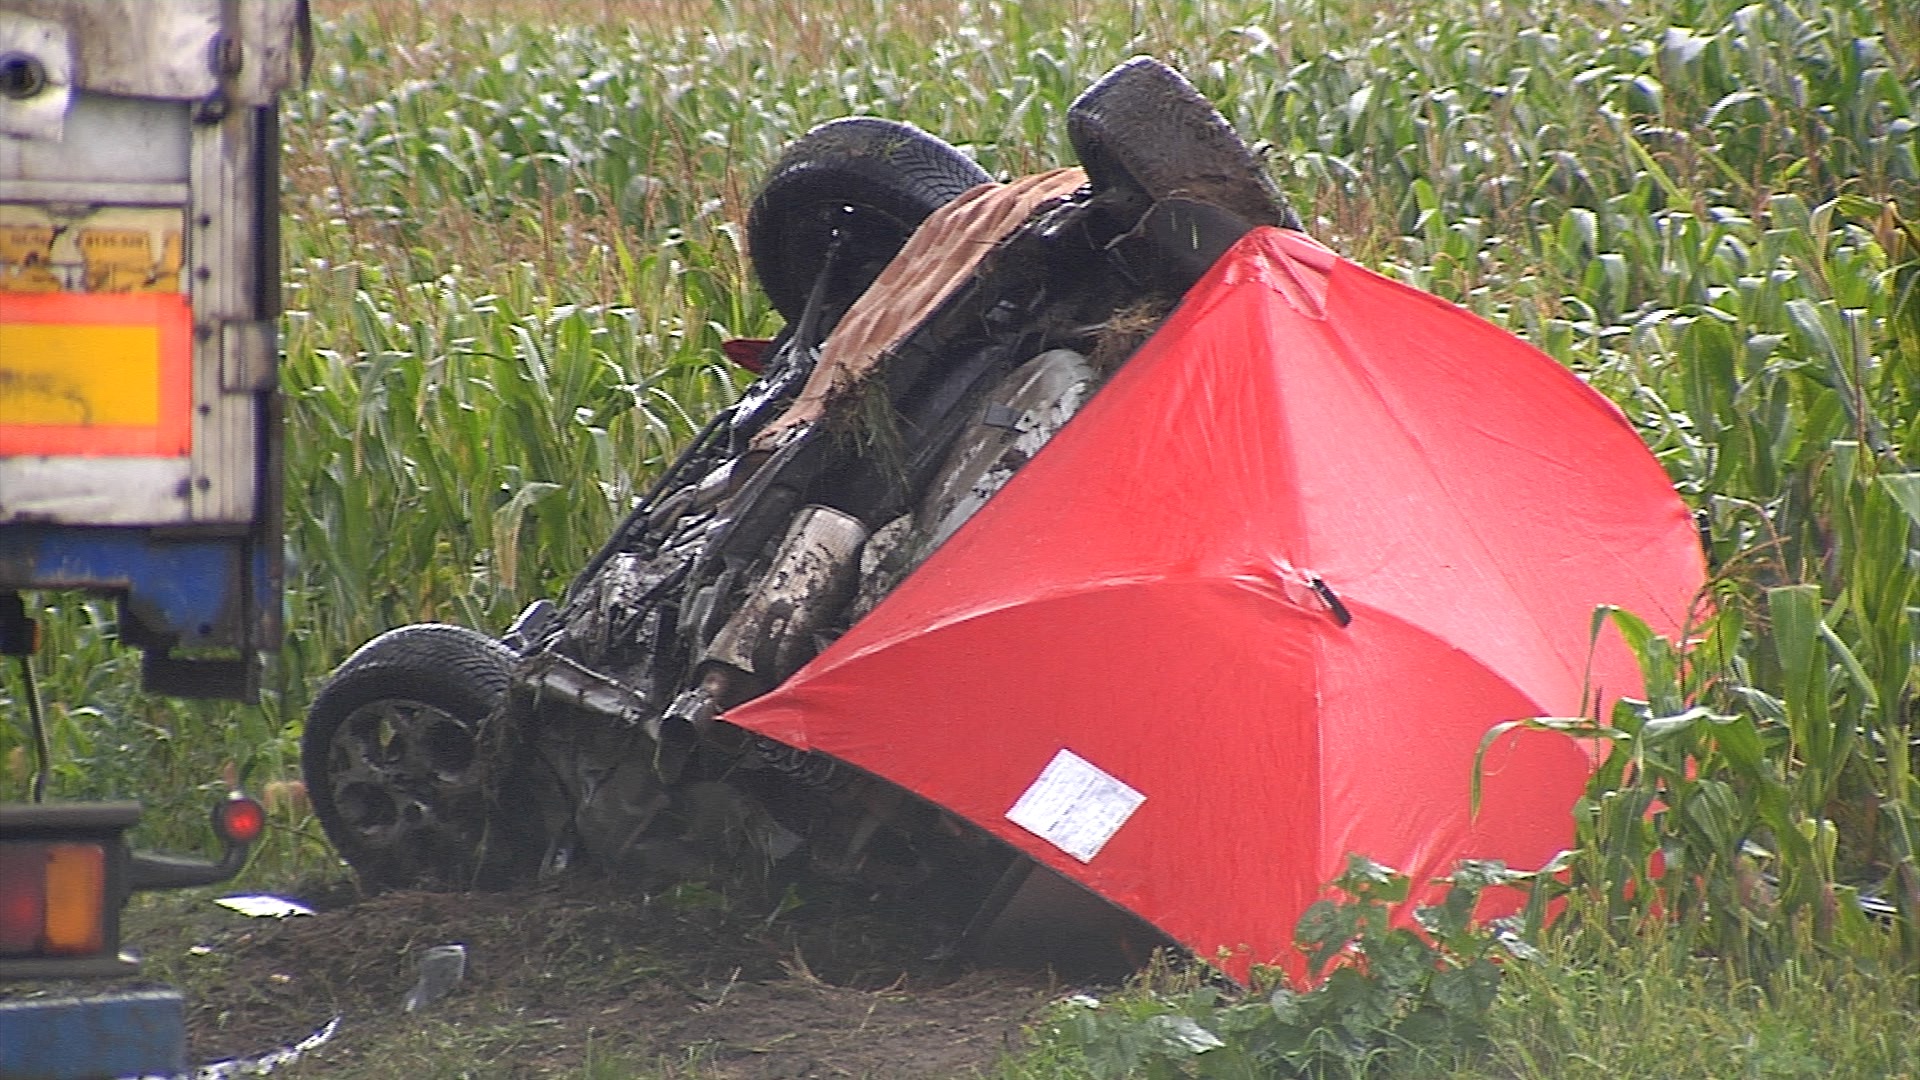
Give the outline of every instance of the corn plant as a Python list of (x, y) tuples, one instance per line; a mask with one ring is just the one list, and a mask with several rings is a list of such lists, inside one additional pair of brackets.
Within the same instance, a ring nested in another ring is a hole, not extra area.
[[(1913, 605), (1920, 583), (1913, 565), (1920, 479), (1902, 460), (1915, 417), (1910, 304), (1911, 231), (1890, 208), (1851, 203), (1893, 229), (1888, 247), (1840, 223), (1838, 200), (1809, 212), (1803, 228), (1782, 231), (1780, 262), (1825, 282), (1831, 298), (1758, 299), (1731, 316), (1692, 321), (1679, 332), (1718, 373), (1681, 389), (1697, 402), (1682, 437), (1696, 444), (1714, 553), (1726, 567), (1714, 612), (1698, 642), (1682, 653), (1616, 614), (1641, 654), (1650, 697), (1616, 713), (1610, 729), (1585, 728), (1617, 744), (1580, 811), (1583, 847), (1594, 858), (1583, 880), (1608, 892), (1611, 913), (1646, 912), (1650, 896), (1695, 925), (1721, 952), (1763, 972), (1789, 944), (1795, 919), (1810, 918), (1817, 939), (1857, 954), (1907, 964), (1920, 962), (1913, 772)], [(1860, 889), (1895, 913), (1892, 955), (1860, 914)]]
[[(1149, 51), (1179, 66), (1269, 157), (1315, 234), (1357, 259), (1452, 299), (1528, 337), (1618, 402), (1701, 515), (1720, 582), (1710, 654), (1688, 651), (1676, 709), (1748, 717), (1804, 813), (1835, 828), (1833, 881), (1891, 895), (1912, 826), (1906, 557), (1915, 467), (1915, 213), (1920, 34), (1901, 0), (1650, 0), (1544, 8), (1511, 0), (1430, 0), (1400, 7), (1275, 0), (880, 3), (677, 2), (627, 6), (524, 0), (474, 4), (322, 5), (312, 82), (286, 100), (289, 636), (264, 711), (168, 703), (130, 691), (133, 666), (111, 647), (111, 616), (53, 596), (46, 696), (67, 723), (60, 793), (155, 793), (213, 783), (229, 761), (247, 778), (286, 779), (311, 685), (352, 648), (393, 623), (437, 618), (495, 630), (529, 599), (559, 590), (680, 441), (743, 384), (716, 348), (725, 336), (768, 336), (778, 322), (753, 284), (740, 237), (754, 185), (785, 144), (816, 122), (858, 111), (910, 120), (944, 136), (1002, 177), (1070, 159), (1063, 116), (1075, 93), (1120, 58)], [(24, 751), (20, 732), (5, 726), (0, 756)], [(197, 830), (197, 806), (174, 827)]]

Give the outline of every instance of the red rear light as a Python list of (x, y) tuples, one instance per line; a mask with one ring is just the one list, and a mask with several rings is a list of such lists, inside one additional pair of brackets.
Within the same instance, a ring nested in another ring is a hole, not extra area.
[(256, 841), (264, 830), (266, 815), (262, 805), (247, 796), (236, 793), (216, 806), (214, 813), (214, 826), (217, 834), (228, 844), (249, 845)]
[(46, 845), (37, 843), (0, 843), (0, 956), (30, 955), (38, 950), (45, 923), (45, 897)]

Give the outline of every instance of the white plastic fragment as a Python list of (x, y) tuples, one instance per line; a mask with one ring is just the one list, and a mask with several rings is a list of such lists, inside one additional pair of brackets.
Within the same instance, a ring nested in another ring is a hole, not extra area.
[(403, 1003), (404, 1011), (415, 1012), (447, 995), (463, 978), (466, 972), (467, 952), (464, 944), (448, 944), (429, 948), (420, 958), (418, 981), (405, 997)]
[[(204, 1065), (194, 1075), (194, 1080), (231, 1080), (236, 1077), (267, 1075), (279, 1067), (291, 1064), (303, 1055), (330, 1041), (339, 1030), (342, 1018), (336, 1015), (322, 1027), (300, 1041), (252, 1058), (222, 1060)], [(183, 1076), (166, 1080), (186, 1080)]]
[(313, 915), (315, 911), (305, 905), (285, 898), (261, 894), (248, 895), (237, 895), (217, 898), (213, 902), (248, 917), (267, 918), (281, 918)]

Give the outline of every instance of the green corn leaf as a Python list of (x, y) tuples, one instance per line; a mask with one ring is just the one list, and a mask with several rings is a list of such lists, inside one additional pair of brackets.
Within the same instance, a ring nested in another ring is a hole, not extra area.
[(1783, 702), (1796, 746), (1812, 770), (1823, 773), (1830, 763), (1836, 737), (1830, 712), (1829, 689), (1818, 585), (1799, 585), (1773, 588), (1767, 592), (1776, 656), (1782, 668), (1786, 691)]
[(1881, 475), (1877, 478), (1882, 487), (1893, 496), (1901, 508), (1916, 525), (1920, 527), (1920, 473), (1902, 473), (1900, 474)]

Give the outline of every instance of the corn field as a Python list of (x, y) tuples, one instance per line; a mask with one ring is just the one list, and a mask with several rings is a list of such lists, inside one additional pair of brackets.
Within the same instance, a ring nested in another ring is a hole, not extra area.
[[(1582, 844), (1564, 881), (1599, 924), (1623, 925), (1653, 909), (1678, 919), (1696, 943), (1759, 973), (1800, 947), (1845, 951), (1893, 971), (1920, 963), (1920, 792), (1914, 773), (1914, 640), (1920, 571), (1920, 17), (1907, 0), (1585, 0), (1544, 8), (1511, 0), (1180, 0), (712, 2), (418, 2), (320, 5), (311, 79), (284, 102), (289, 636), (261, 708), (189, 704), (142, 696), (104, 603), (46, 594), (58, 793), (145, 796), (162, 843), (194, 837), (199, 808), (230, 771), (255, 785), (293, 777), (300, 715), (317, 679), (360, 642), (397, 623), (439, 619), (497, 632), (526, 601), (558, 592), (678, 445), (747, 381), (719, 351), (725, 338), (771, 336), (779, 321), (752, 281), (742, 236), (753, 187), (787, 142), (822, 120), (860, 112), (910, 121), (943, 136), (1001, 178), (1072, 160), (1063, 117), (1076, 93), (1121, 58), (1151, 52), (1184, 71), (1260, 149), (1315, 235), (1347, 256), (1468, 307), (1533, 342), (1620, 404), (1696, 512), (1717, 575), (1694, 642), (1639, 641), (1650, 692), (1599, 733), (1617, 748), (1576, 813)], [(295, 869), (329, 862), (318, 832), (295, 806), (278, 811), (268, 862)], [(22, 731), (0, 729), (12, 783), (24, 760)], [(1896, 912), (1883, 922), (1861, 916), (1861, 895)]]

